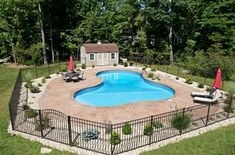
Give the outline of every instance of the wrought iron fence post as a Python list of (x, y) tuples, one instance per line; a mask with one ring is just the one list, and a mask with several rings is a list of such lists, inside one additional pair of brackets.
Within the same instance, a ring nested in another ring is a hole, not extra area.
[(40, 125), (39, 123), (40, 126), (39, 127), (42, 139), (44, 137), (43, 134), (43, 130), (42, 117), (42, 113), (40, 109), (39, 111), (39, 117)]
[[(149, 145), (151, 145), (152, 139), (152, 134), (153, 134), (152, 129), (151, 132), (149, 138)], [(150, 124), (151, 126), (151, 130), (152, 128), (153, 130), (153, 116), (151, 116)]]
[(211, 104), (209, 102), (208, 107), (208, 108), (206, 120), (206, 127), (208, 124), (210, 111), (210, 108)]
[(204, 81), (204, 85), (206, 85), (207, 78), (205, 76)]
[[(182, 132), (183, 120), (183, 119), (182, 119), (180, 124), (181, 125), (180, 134), (181, 136)], [(185, 108), (183, 108), (182, 118), (183, 118), (184, 118), (185, 114)]]
[(48, 64), (48, 72), (49, 76), (51, 72), (50, 69), (50, 64)]
[(37, 65), (35, 65), (35, 73), (37, 79), (38, 77), (38, 72)]
[(71, 116), (68, 116), (68, 120), (67, 118), (68, 122), (68, 127), (69, 141), (69, 145), (73, 146), (71, 145), (73, 145), (72, 138), (71, 125)]
[(177, 77), (179, 77), (179, 69), (180, 69), (178, 65), (177, 68), (178, 66), (177, 73)]
[(113, 155), (113, 150), (114, 152), (112, 143), (113, 135), (112, 137), (113, 131), (113, 125), (112, 123), (110, 127), (111, 135), (110, 141), (111, 149), (111, 155)]

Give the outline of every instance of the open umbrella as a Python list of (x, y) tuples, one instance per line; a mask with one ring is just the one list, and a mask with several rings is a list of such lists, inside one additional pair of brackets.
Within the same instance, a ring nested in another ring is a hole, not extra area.
[(221, 74), (222, 76), (221, 70), (219, 67), (216, 74), (216, 76), (213, 86), (214, 88), (221, 89)]
[(72, 71), (74, 70), (74, 63), (73, 58), (74, 57), (70, 56), (69, 65), (69, 70)]

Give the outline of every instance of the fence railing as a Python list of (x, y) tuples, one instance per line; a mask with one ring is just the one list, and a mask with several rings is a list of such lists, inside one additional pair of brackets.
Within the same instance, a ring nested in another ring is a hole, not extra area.
[[(198, 105), (168, 112), (143, 118), (115, 124), (101, 123), (65, 115), (58, 111), (51, 109), (40, 110), (26, 109), (22, 106), (20, 99), (20, 93), (22, 93), (22, 72), (20, 71), (10, 100), (9, 105), (12, 128), (14, 130), (50, 140), (72, 146), (105, 154), (116, 154), (132, 150), (137, 148), (155, 143), (175, 136), (201, 128), (206, 126), (235, 116), (234, 113), (229, 113), (222, 110), (218, 110), (218, 105), (216, 104)], [(183, 128), (184, 124), (183, 119), (178, 119), (179, 126), (177, 129), (177, 125), (173, 125), (173, 121), (176, 117), (176, 115), (185, 116), (190, 120), (187, 128)], [(23, 101), (28, 99), (26, 94)]]

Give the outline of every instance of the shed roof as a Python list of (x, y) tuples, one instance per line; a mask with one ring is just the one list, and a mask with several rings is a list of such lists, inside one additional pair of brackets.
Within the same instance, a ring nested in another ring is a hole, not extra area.
[(119, 49), (116, 43), (103, 43), (99, 44), (95, 43), (86, 43), (82, 45), (85, 47), (87, 53), (96, 53), (111, 52), (119, 52)]

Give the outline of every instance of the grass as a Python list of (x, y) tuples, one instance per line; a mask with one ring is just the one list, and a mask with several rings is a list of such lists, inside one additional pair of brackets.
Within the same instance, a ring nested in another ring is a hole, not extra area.
[[(18, 69), (8, 68), (1, 66), (0, 67), (0, 74), (1, 72), (0, 81), (0, 155), (36, 155), (40, 154), (40, 150), (43, 145), (37, 142), (35, 142), (22, 138), (19, 136), (10, 136), (7, 132), (7, 128), (9, 124), (9, 115), (8, 104), (17, 75), (19, 70)], [(69, 155), (73, 153), (71, 153), (58, 151), (59, 150), (53, 150), (50, 155)]]
[(188, 139), (181, 141), (178, 143), (168, 145), (156, 150), (151, 151), (142, 153), (141, 155), (234, 155), (235, 153), (235, 135), (234, 133), (235, 129), (235, 125), (229, 125), (231, 126), (221, 128), (214, 131), (211, 131), (200, 136)]

